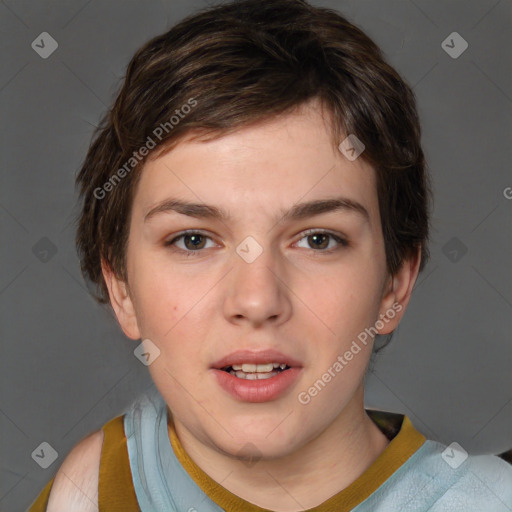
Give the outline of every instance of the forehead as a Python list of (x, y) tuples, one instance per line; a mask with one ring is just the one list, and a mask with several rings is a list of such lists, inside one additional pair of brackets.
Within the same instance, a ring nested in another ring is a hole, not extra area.
[(168, 153), (148, 161), (144, 166), (135, 199), (134, 211), (145, 216), (160, 203), (171, 197), (192, 202), (218, 206), (227, 216), (259, 213), (264, 214), (286, 209), (297, 203), (323, 198), (342, 197), (362, 205), (372, 217), (377, 213), (378, 202), (376, 194), (375, 173), (371, 166), (360, 157), (353, 161), (349, 160), (333, 145), (329, 122), (321, 113), (320, 108), (310, 107), (247, 127), (208, 141), (187, 137), (182, 140)]

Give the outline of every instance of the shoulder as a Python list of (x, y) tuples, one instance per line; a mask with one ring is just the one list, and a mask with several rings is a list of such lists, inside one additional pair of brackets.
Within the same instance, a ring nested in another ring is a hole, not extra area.
[(102, 429), (89, 435), (77, 444), (66, 457), (56, 474), (49, 498), (47, 512), (59, 512), (63, 510), (82, 512), (98, 512), (98, 490), (99, 472), (104, 434)]
[(467, 460), (468, 464), (467, 469), (457, 483), (453, 485), (451, 490), (454, 496), (471, 495), (473, 503), (477, 502), (481, 504), (483, 510), (512, 510), (512, 465), (495, 455), (470, 455)]
[(469, 455), (453, 442), (449, 447), (433, 441), (427, 441), (424, 460), (418, 469), (429, 477), (432, 491), (433, 505), (429, 510), (436, 512), (455, 510), (479, 511), (484, 510), (490, 512), (506, 510), (512, 510), (512, 465), (495, 455)]

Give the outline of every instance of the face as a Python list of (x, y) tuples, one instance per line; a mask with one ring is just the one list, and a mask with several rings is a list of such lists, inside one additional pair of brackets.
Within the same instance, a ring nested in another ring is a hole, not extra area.
[[(111, 276), (107, 279), (115, 312), (125, 333), (132, 338), (149, 339), (161, 352), (149, 367), (153, 380), (173, 413), (174, 421), (200, 441), (228, 455), (257, 453), (270, 458), (288, 455), (322, 433), (361, 398), (362, 383), (372, 348), (371, 336), (364, 345), (357, 336), (374, 325), (397, 301), (397, 284), (387, 274), (374, 170), (360, 158), (350, 162), (331, 142), (328, 126), (315, 103), (293, 113), (208, 142), (184, 140), (167, 154), (146, 163), (134, 199), (127, 253), (128, 288)], [(289, 368), (243, 366), (237, 377), (232, 366), (244, 364), (285, 363)], [(401, 315), (396, 313), (378, 332), (387, 333), (395, 328)], [(204, 206), (200, 208), (178, 207), (176, 201)], [(319, 379), (324, 383), (310, 392)], [(352, 358), (342, 357), (351, 350)]]

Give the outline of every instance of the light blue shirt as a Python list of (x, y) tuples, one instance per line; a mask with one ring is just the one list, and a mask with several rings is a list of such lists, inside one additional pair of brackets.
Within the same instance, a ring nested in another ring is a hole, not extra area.
[[(495, 455), (467, 455), (435, 441), (428, 440), (367, 499), (354, 508), (354, 512), (512, 512), (512, 466)], [(204, 493), (188, 474), (174, 454), (168, 433), (167, 406), (159, 391), (155, 388), (135, 401), (125, 415), (124, 422), (132, 478), (138, 502), (142, 512), (222, 512), (223, 510)]]

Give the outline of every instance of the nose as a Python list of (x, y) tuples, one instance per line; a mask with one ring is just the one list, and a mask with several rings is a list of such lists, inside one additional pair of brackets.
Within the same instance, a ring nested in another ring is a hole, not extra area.
[(233, 254), (233, 266), (228, 278), (225, 283), (226, 289), (224, 304), (224, 313), (228, 321), (238, 323), (246, 322), (251, 323), (253, 327), (259, 326), (267, 322), (271, 322), (276, 325), (284, 322), (290, 317), (292, 306), (290, 299), (290, 289), (286, 282), (287, 280), (285, 265), (278, 260), (278, 256), (269, 249), (265, 249), (254, 259), (245, 257), (243, 252)]

